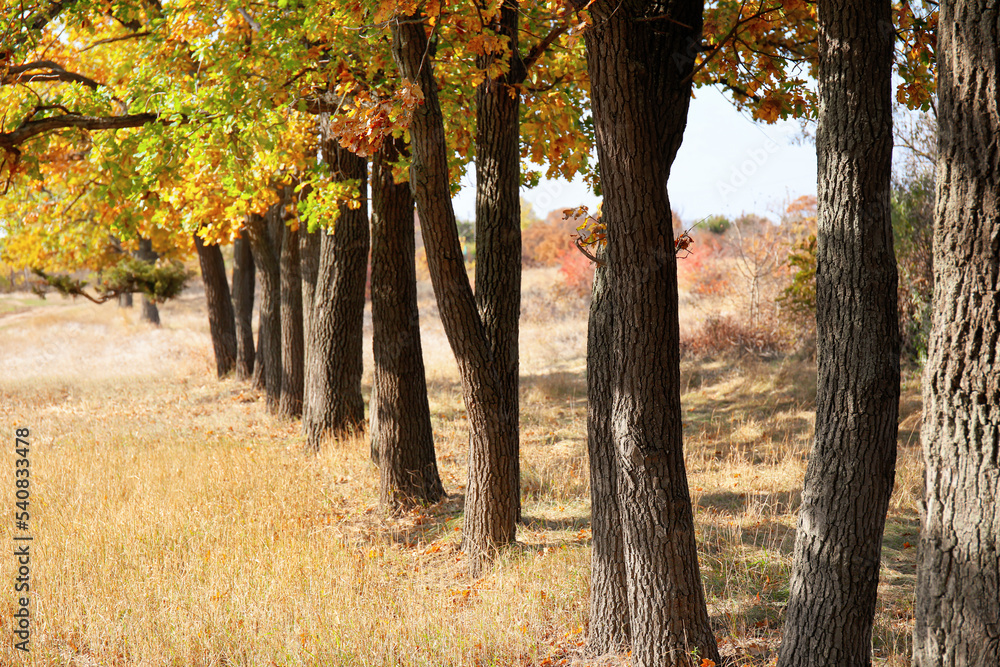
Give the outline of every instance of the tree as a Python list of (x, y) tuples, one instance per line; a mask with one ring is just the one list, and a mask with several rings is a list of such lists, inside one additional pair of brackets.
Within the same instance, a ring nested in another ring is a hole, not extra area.
[(494, 360), (492, 348), (467, 277), (450, 196), (447, 151), (443, 120), (431, 59), (425, 57), (428, 41), (422, 20), (415, 16), (403, 18), (392, 25), (393, 53), (403, 78), (416, 83), (424, 102), (415, 110), (410, 128), (412, 152), (410, 182), (420, 219), (428, 260), (428, 266), (444, 328), (458, 363), (470, 425), (469, 484), (467, 489), (463, 547), (473, 558), (473, 569), (477, 571), (496, 548), (514, 541), (518, 506), (517, 462), (504, 435), (509, 416), (503, 413), (502, 388)]
[[(611, 358), (608, 352), (611, 346), (614, 311), (607, 281), (607, 269), (602, 265), (595, 269), (588, 327), (587, 360), (588, 404), (588, 452), (590, 462), (592, 549), (590, 615), (588, 650), (599, 655), (622, 650), (630, 643), (630, 624), (621, 511), (618, 489), (619, 468), (611, 424), (611, 403), (607, 398), (612, 392)], [(599, 251), (598, 258), (602, 260), (604, 253)]]
[(199, 259), (205, 291), (209, 320), (210, 330), (216, 362), (218, 377), (222, 378), (234, 370), (236, 365), (237, 347), (235, 319), (222, 253), (218, 245), (206, 245), (199, 235), (195, 234), (194, 241)]
[(255, 266), (260, 271), (262, 290), (258, 329), (258, 345), (255, 356), (254, 386), (265, 389), (267, 406), (270, 412), (276, 412), (279, 406), (282, 386), (281, 347), (281, 301), (279, 260), (283, 235), (282, 204), (272, 205), (265, 215), (251, 214), (246, 219), (246, 229), (250, 242)]
[(607, 279), (613, 314), (609, 347), (604, 352), (610, 356), (611, 433), (619, 467), (618, 487), (633, 660), (639, 666), (690, 665), (692, 652), (712, 661), (721, 662), (709, 622), (698, 566), (692, 510), (683, 460), (679, 373), (679, 334), (675, 250), (666, 182), (684, 131), (691, 92), (691, 75), (700, 44), (703, 6), (699, 0), (672, 2), (668, 16), (656, 2), (598, 0), (591, 5), (594, 23), (585, 36), (604, 203), (602, 221), (607, 231)]
[[(156, 304), (149, 296), (144, 294), (142, 298), (141, 315), (141, 319), (156, 326), (160, 326), (160, 319), (158, 309)], [(144, 262), (155, 263), (160, 256), (153, 250), (151, 239), (140, 237), (137, 250), (134, 254), (137, 259)]]
[(302, 413), (304, 372), (302, 282), (300, 269), (299, 242), (299, 230), (285, 225), (280, 257), (280, 281), (281, 297), (280, 314), (282, 347), (281, 356), (282, 382), (278, 413), (288, 417), (299, 417)]
[(385, 142), (374, 158), (372, 168), (372, 302), (374, 373), (370, 413), (372, 449), (380, 469), (380, 499), (392, 511), (415, 504), (433, 504), (445, 495), (437, 470), (420, 338), (419, 311), (417, 307), (413, 200), (408, 183), (394, 182), (392, 164), (397, 162), (405, 145), (401, 138)]
[[(481, 318), (491, 349), (499, 391), (500, 440), (495, 457), (487, 463), (490, 469), (475, 472), (491, 474), (502, 459), (512, 461), (514, 468), (504, 481), (513, 487), (503, 496), (513, 498), (515, 519), (520, 517), (519, 378), (518, 348), (521, 270), (520, 183), (520, 96), (517, 88), (525, 79), (527, 71), (518, 48), (518, 13), (520, 9), (517, 0), (502, 0), (495, 15), (489, 4), (484, 10), (484, 32), (507, 38), (506, 49), (478, 55), (476, 66), (487, 74), (476, 90), (476, 258), (475, 295)], [(506, 71), (496, 76), (493, 72), (505, 53), (510, 60)], [(470, 477), (470, 494), (484, 485), (482, 480)]]
[(1000, 419), (1000, 365), (997, 354), (1000, 331), (1000, 212), (996, 194), (1000, 189), (996, 133), (1000, 123), (995, 91), (1000, 83), (1000, 44), (994, 27), (1000, 22), (1000, 7), (980, 0), (958, 0), (942, 3), (938, 47), (938, 117), (940, 122), (937, 197), (934, 231), (933, 319), (924, 374), (924, 419), (921, 433), (925, 466), (925, 502), (918, 556), (913, 661), (915, 667), (973, 666), (984, 667), (1000, 664)]
[(367, 189), (367, 161), (343, 148), (334, 140), (328, 138), (324, 143), (324, 153), (334, 182), (350, 184), (355, 190), (353, 200), (341, 203), (339, 215), (321, 235), (319, 263), (311, 321), (309, 360), (306, 370), (305, 399), (302, 425), (311, 448), (318, 449), (323, 438), (364, 430), (364, 401), (361, 393), (363, 326), (366, 274), (369, 246), (367, 199), (364, 195)]
[(251, 247), (245, 230), (233, 241), (234, 258), (232, 284), (232, 294), (236, 326), (237, 352), (236, 372), (239, 379), (250, 380), (254, 373), (254, 340), (252, 326), (252, 320), (256, 279)]
[(896, 296), (897, 280), (889, 202), (892, 142), (891, 76), (894, 40), (890, 2), (844, 1), (819, 4), (819, 40), (818, 215), (816, 290), (818, 376), (816, 434), (807, 469), (794, 551), (792, 577), (779, 665), (870, 665), (871, 636), (880, 567), (881, 540), (895, 469), (900, 370)]

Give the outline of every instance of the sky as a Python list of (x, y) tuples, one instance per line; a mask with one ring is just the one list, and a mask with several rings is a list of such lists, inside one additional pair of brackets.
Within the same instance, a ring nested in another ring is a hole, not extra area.
[[(747, 113), (740, 113), (723, 94), (714, 88), (698, 89), (690, 107), (684, 140), (673, 166), (668, 188), (672, 207), (686, 223), (694, 223), (708, 216), (719, 214), (732, 218), (744, 213), (756, 213), (777, 220), (778, 214), (788, 202), (802, 195), (815, 195), (817, 168), (814, 143), (801, 140), (802, 131), (798, 121), (779, 121), (772, 125), (754, 122)], [(543, 180), (537, 188), (522, 189), (521, 196), (532, 205), (534, 213), (543, 218), (551, 210), (587, 205), (593, 210), (599, 201), (579, 178), (575, 182)], [(474, 220), (475, 198), (474, 168), (463, 180), (463, 187), (454, 202), (458, 219)]]

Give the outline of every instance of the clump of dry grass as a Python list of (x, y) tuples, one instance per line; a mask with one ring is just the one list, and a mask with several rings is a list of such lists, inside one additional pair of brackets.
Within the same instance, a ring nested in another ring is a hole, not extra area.
[[(585, 309), (552, 322), (525, 320), (522, 332), (522, 452), (524, 524), (517, 529), (520, 547), (504, 554), (482, 578), (472, 579), (460, 548), (468, 430), (455, 367), (424, 290), (422, 300), (425, 357), (440, 470), (450, 499), (394, 519), (377, 508), (377, 478), (364, 437), (329, 444), (318, 457), (306, 454), (297, 423), (271, 418), (258, 395), (234, 380), (216, 381), (202, 305), (193, 296), (164, 306), (162, 329), (149, 329), (114, 310), (52, 300), (38, 309), (0, 318), (0, 363), (18, 370), (0, 383), (4, 412), (32, 431), (33, 637), (30, 665), (504, 665), (599, 664), (580, 652), (586, 629), (589, 571), (589, 476), (586, 458)], [(685, 360), (682, 371), (686, 458), (710, 612), (724, 652), (741, 665), (767, 665), (779, 638), (801, 482), (812, 436), (815, 375), (804, 360)], [(919, 390), (911, 377), (904, 404), (900, 470), (886, 533), (882, 593), (875, 632), (876, 663), (902, 664), (912, 623), (912, 578), (920, 456), (908, 422), (919, 412)], [(0, 632), (9, 637), (13, 598), (0, 598)], [(0, 650), (0, 664), (22, 661), (7, 642)], [(9, 540), (11, 527), (4, 523), (0, 539)]]

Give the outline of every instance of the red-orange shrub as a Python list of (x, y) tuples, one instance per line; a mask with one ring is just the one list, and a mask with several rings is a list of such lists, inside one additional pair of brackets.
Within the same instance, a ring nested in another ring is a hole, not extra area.
[(579, 296), (584, 296), (590, 294), (592, 287), (595, 268), (593, 262), (583, 255), (574, 245), (559, 256), (560, 274), (568, 291)]

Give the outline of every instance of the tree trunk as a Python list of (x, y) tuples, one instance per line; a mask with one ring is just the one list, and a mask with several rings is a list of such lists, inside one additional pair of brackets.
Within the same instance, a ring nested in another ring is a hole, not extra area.
[[(157, 326), (161, 324), (157, 305), (147, 295), (143, 294), (140, 321), (145, 321)], [(135, 257), (140, 260), (153, 263), (159, 258), (158, 254), (152, 250), (152, 243), (150, 239), (139, 239), (138, 249), (135, 253)]]
[(133, 296), (131, 292), (124, 292), (119, 295), (119, 302), (118, 304), (120, 308), (133, 308)]
[(924, 378), (924, 419), (922, 431), (926, 499), (918, 557), (914, 667), (994, 667), (1000, 664), (1000, 357), (1000, 206), (997, 198), (1000, 191), (1000, 114), (997, 103), (1000, 50), (996, 29), (1000, 16), (997, 4), (980, 0), (961, 0), (941, 4), (938, 61), (939, 156), (934, 241), (933, 321)]
[(255, 269), (248, 235), (244, 229), (242, 234), (234, 240), (234, 261), (232, 283), (232, 293), (236, 326), (237, 354), (236, 371), (239, 380), (250, 380), (254, 374), (254, 361), (255, 355), (252, 322), (255, 287)]
[(302, 413), (304, 371), (302, 283), (300, 268), (299, 245), (299, 232), (284, 225), (280, 259), (280, 278), (281, 300), (280, 312), (282, 353), (282, 385), (278, 413), (290, 417), (299, 417)]
[(701, 0), (680, 0), (671, 4), (669, 20), (663, 20), (663, 4), (652, 2), (621, 3), (616, 0), (598, 0), (591, 5), (595, 25), (586, 32), (587, 58), (604, 201), (603, 221), (607, 229), (607, 279), (613, 305), (609, 393), (612, 434), (618, 456), (620, 505), (632, 644), (632, 661), (638, 667), (689, 666), (695, 649), (700, 657), (721, 662), (709, 621), (698, 565), (693, 517), (683, 457), (680, 400), (678, 297), (671, 211), (666, 186), (671, 166), (682, 140), (691, 90), (689, 75), (700, 44), (702, 8)]
[(380, 500), (393, 511), (415, 504), (433, 504), (445, 495), (437, 470), (421, 347), (416, 286), (413, 202), (408, 183), (394, 184), (391, 163), (397, 161), (400, 149), (406, 147), (401, 138), (385, 142), (373, 161), (372, 176), (372, 299), (374, 370), (372, 397), (370, 405), (372, 449), (377, 454), (380, 471)]
[(819, 4), (819, 79), (820, 107), (818, 132), (817, 339), (818, 375), (815, 440), (807, 468), (794, 552), (790, 594), (779, 661), (780, 666), (869, 665), (884, 523), (894, 480), (900, 383), (896, 271), (890, 213), (892, 130), (891, 72), (893, 39), (889, 1), (846, 0)]
[[(477, 88), (476, 173), (476, 256), (475, 295), (481, 318), (491, 347), (499, 385), (500, 409), (500, 455), (515, 466), (501, 481), (512, 486), (503, 497), (513, 498), (515, 517), (520, 518), (519, 413), (519, 330), (521, 273), (520, 184), (520, 136), (519, 117), (520, 97), (516, 85), (524, 80), (524, 69), (519, 58), (511, 57), (511, 71), (497, 79), (486, 78)], [(503, 0), (499, 17), (489, 27), (497, 33), (509, 37), (508, 47), (516, 54), (518, 49), (518, 4), (516, 0)], [(497, 54), (477, 57), (477, 66), (485, 71)], [(470, 477), (469, 486), (488, 488), (488, 480)], [(495, 475), (493, 466), (476, 467), (478, 474)]]
[(306, 405), (303, 417), (303, 428), (310, 446), (316, 451), (325, 437), (343, 435), (365, 429), (364, 402), (361, 392), (363, 325), (363, 317), (369, 243), (369, 229), (367, 199), (367, 161), (340, 147), (335, 138), (325, 142), (324, 150), (338, 179), (344, 181), (355, 180), (359, 186), (360, 208), (350, 209), (345, 204), (333, 226), (322, 234), (319, 264), (313, 308), (309, 364), (306, 370)]
[(421, 223), (429, 270), (444, 328), (459, 367), (470, 427), (469, 475), (464, 522), (464, 549), (471, 558), (474, 572), (478, 572), (485, 560), (500, 546), (514, 542), (518, 503), (514, 495), (518, 466), (506, 437), (508, 418), (504, 414), (503, 389), (486, 330), (481, 319), (465, 268), (449, 188), (447, 151), (442, 116), (432, 69), (432, 58), (425, 58), (428, 44), (423, 22), (409, 21), (392, 25), (394, 57), (403, 77), (417, 83), (424, 96), (423, 104), (416, 108), (410, 130), (412, 155), (410, 181)]
[(235, 366), (237, 345), (234, 313), (221, 250), (218, 245), (206, 246), (200, 236), (194, 234), (194, 240), (199, 259), (206, 297), (210, 329), (217, 369), (217, 375), (221, 378), (232, 372)]
[[(309, 232), (304, 228), (300, 226), (299, 235), (300, 270), (302, 279), (301, 285), (303, 316), (303, 348), (304, 352), (303, 371), (310, 366), (310, 351), (312, 347), (312, 325), (316, 286), (318, 275), (321, 238), (321, 232)], [(307, 407), (303, 399), (303, 411)]]
[[(280, 312), (281, 308), (279, 259), (283, 224), (280, 204), (274, 204), (264, 216), (253, 214), (248, 216), (246, 226), (253, 254), (255, 266), (260, 270), (262, 281), (262, 295), (259, 319), (258, 346), (255, 363), (260, 367), (269, 411), (276, 412), (279, 407), (282, 383)], [(255, 381), (259, 374), (255, 371)]]
[[(597, 655), (625, 650), (630, 641), (630, 627), (621, 517), (618, 495), (618, 465), (611, 425), (611, 395), (612, 377), (609, 351), (612, 339), (613, 309), (605, 268), (598, 266), (595, 271), (588, 331), (587, 373), (588, 389), (588, 450), (590, 463), (592, 548), (592, 564), (588, 650)], [(599, 258), (606, 254), (599, 251)]]

